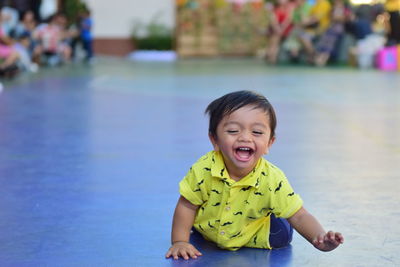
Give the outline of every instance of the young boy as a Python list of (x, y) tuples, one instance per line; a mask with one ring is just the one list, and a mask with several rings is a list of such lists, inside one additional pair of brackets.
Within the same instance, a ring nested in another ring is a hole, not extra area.
[(215, 242), (219, 247), (230, 250), (236, 250), (243, 246), (268, 249), (283, 247), (290, 243), (292, 236), (292, 227), (318, 249), (324, 251), (331, 251), (344, 242), (342, 235), (332, 231), (326, 232), (315, 218), (307, 212), (299, 195), (294, 193), (283, 172), (262, 157), (268, 152), (275, 139), (276, 116), (273, 107), (264, 96), (248, 91), (238, 91), (226, 95), (213, 101), (206, 110), (210, 117), (209, 130), (209, 137), (214, 149), (198, 160), (180, 183), (180, 196), (175, 211), (172, 228), (172, 244), (165, 257), (190, 259), (203, 255), (189, 242), (192, 226), (206, 239)]

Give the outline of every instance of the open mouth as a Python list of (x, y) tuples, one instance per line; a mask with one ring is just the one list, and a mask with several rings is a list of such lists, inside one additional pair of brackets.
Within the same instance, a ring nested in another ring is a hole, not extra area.
[(237, 157), (238, 160), (246, 161), (247, 160), (254, 154), (254, 150), (252, 148), (246, 147), (239, 147), (235, 149), (235, 153)]

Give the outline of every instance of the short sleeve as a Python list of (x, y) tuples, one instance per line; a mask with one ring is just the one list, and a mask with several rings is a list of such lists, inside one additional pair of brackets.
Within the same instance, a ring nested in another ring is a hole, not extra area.
[(271, 192), (273, 196), (272, 201), (272, 205), (274, 208), (273, 213), (278, 217), (285, 218), (289, 218), (295, 214), (303, 205), (303, 202), (300, 196), (296, 194), (288, 181), (285, 175), (280, 171), (278, 176), (274, 187)]
[(192, 168), (179, 184), (179, 190), (181, 195), (194, 205), (198, 206), (202, 204), (204, 202), (203, 199), (201, 190), (199, 184), (202, 181), (198, 181), (198, 177), (196, 177), (195, 173)]

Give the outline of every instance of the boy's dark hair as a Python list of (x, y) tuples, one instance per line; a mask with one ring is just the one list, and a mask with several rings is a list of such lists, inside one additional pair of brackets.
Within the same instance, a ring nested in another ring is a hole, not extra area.
[(227, 94), (215, 100), (209, 104), (204, 112), (210, 116), (209, 125), (209, 134), (216, 138), (217, 138), (217, 127), (223, 118), (225, 116), (229, 115), (235, 111), (247, 105), (252, 105), (256, 108), (259, 108), (265, 111), (269, 119), (270, 125), (271, 134), (270, 138), (275, 137), (275, 130), (277, 122), (275, 112), (272, 106), (269, 102), (264, 96), (254, 92), (250, 91), (242, 90), (244, 91), (238, 91)]

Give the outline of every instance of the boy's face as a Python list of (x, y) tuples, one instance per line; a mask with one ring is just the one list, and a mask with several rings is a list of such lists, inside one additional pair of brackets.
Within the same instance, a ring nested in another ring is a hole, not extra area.
[(259, 159), (265, 154), (267, 154), (270, 147), (276, 138), (270, 137), (271, 131), (269, 124), (269, 120), (266, 113), (262, 110), (251, 105), (247, 105), (235, 111), (229, 115), (223, 118), (217, 127), (217, 136), (215, 137), (210, 135), (210, 139), (214, 147), (214, 151), (220, 151), (223, 156), (225, 164), (231, 178), (237, 180), (242, 178), (250, 172), (256, 165)]

